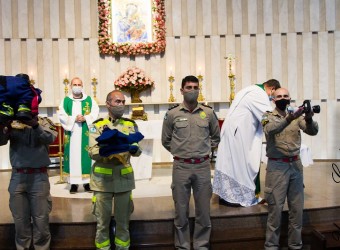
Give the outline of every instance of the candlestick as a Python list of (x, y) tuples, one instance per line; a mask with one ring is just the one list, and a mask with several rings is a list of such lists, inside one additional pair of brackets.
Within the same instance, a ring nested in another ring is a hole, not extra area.
[(68, 88), (69, 80), (65, 77), (64, 81), (63, 79), (63, 84), (65, 85), (64, 92), (65, 92), (65, 96), (69, 95), (68, 94)]
[(200, 73), (197, 77), (199, 81), (199, 95), (197, 100), (200, 101), (204, 101), (205, 99), (202, 93), (202, 85), (203, 77)]
[(29, 81), (31, 85), (34, 85), (35, 84), (35, 80), (33, 78), (33, 72), (31, 72), (30, 75), (29, 79), (31, 79)]
[(173, 95), (173, 83), (175, 79), (171, 74), (168, 79), (168, 80), (170, 83), (170, 96), (168, 100), (168, 102), (174, 102), (175, 100), (174, 96)]
[(235, 95), (235, 76), (232, 71), (232, 61), (235, 60), (235, 56), (234, 58), (232, 54), (230, 54), (224, 58), (228, 60), (228, 64), (229, 72), (228, 76), (230, 83), (230, 105), (234, 99)]
[(93, 86), (93, 96), (96, 101), (97, 101), (96, 95), (97, 93), (97, 87), (96, 87), (98, 84), (98, 82), (96, 78), (94, 76), (92, 79), (92, 82), (91, 82)]

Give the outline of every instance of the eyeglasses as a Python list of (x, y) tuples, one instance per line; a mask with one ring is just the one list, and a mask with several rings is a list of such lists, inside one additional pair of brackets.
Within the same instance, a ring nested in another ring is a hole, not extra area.
[(289, 95), (279, 95), (275, 96), (276, 99), (283, 98), (289, 98)]

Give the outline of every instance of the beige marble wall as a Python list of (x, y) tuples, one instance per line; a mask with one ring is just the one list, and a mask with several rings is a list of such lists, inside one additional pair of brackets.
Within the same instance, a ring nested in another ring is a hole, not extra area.
[[(92, 94), (91, 78), (98, 78), (97, 97), (102, 105), (107, 93), (114, 88), (113, 83), (117, 76), (128, 67), (135, 65), (145, 70), (157, 83), (152, 93), (147, 92), (142, 95), (143, 102), (150, 103), (146, 109), (152, 119), (161, 119), (169, 105), (157, 105), (166, 102), (169, 96), (168, 76), (172, 73), (175, 77), (174, 96), (179, 101), (183, 100), (179, 91), (181, 79), (188, 74), (203, 75), (203, 95), (209, 102), (213, 102), (219, 116), (224, 117), (227, 111), (227, 104), (230, 92), (228, 79), (227, 63), (224, 57), (230, 53), (237, 57), (232, 69), (236, 75), (236, 91), (251, 84), (262, 82), (269, 78), (277, 78), (290, 89), (292, 97), (299, 103), (304, 99), (310, 99), (322, 104), (322, 114), (316, 116), (320, 118), (321, 135), (315, 139), (305, 139), (313, 151), (314, 158), (340, 158), (340, 132), (336, 125), (338, 111), (340, 96), (340, 1), (334, 0), (165, 0), (166, 13), (167, 45), (165, 53), (158, 55), (130, 57), (101, 57), (98, 52), (97, 41), (97, 0), (0, 0), (0, 74), (10, 75), (25, 71), (34, 78), (37, 86), (43, 90), (42, 112), (56, 119), (55, 108), (64, 96), (63, 79), (78, 76), (84, 80), (86, 92)], [(324, 140), (322, 146), (314, 141)]]

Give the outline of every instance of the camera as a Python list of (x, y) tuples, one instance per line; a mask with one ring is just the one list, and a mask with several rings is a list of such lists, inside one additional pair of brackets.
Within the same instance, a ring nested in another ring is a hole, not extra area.
[(320, 107), (319, 105), (311, 106), (310, 100), (304, 100), (303, 104), (298, 108), (303, 108), (303, 113), (310, 113), (312, 111), (314, 113), (320, 113)]

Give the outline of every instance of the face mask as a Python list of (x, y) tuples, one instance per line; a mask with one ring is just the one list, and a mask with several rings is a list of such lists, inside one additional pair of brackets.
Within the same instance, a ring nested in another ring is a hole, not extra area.
[(290, 100), (285, 99), (281, 99), (276, 101), (275, 100), (275, 104), (278, 109), (282, 111), (286, 110), (287, 105), (291, 104), (290, 103)]
[(118, 119), (122, 117), (124, 113), (125, 106), (123, 105), (114, 106), (110, 105), (109, 110), (112, 115), (115, 119)]
[(185, 102), (189, 103), (193, 103), (197, 102), (198, 94), (199, 96), (199, 91), (197, 90), (193, 90), (189, 92), (183, 92)]
[(73, 86), (72, 89), (73, 94), (78, 95), (82, 93), (82, 87), (80, 86)]

